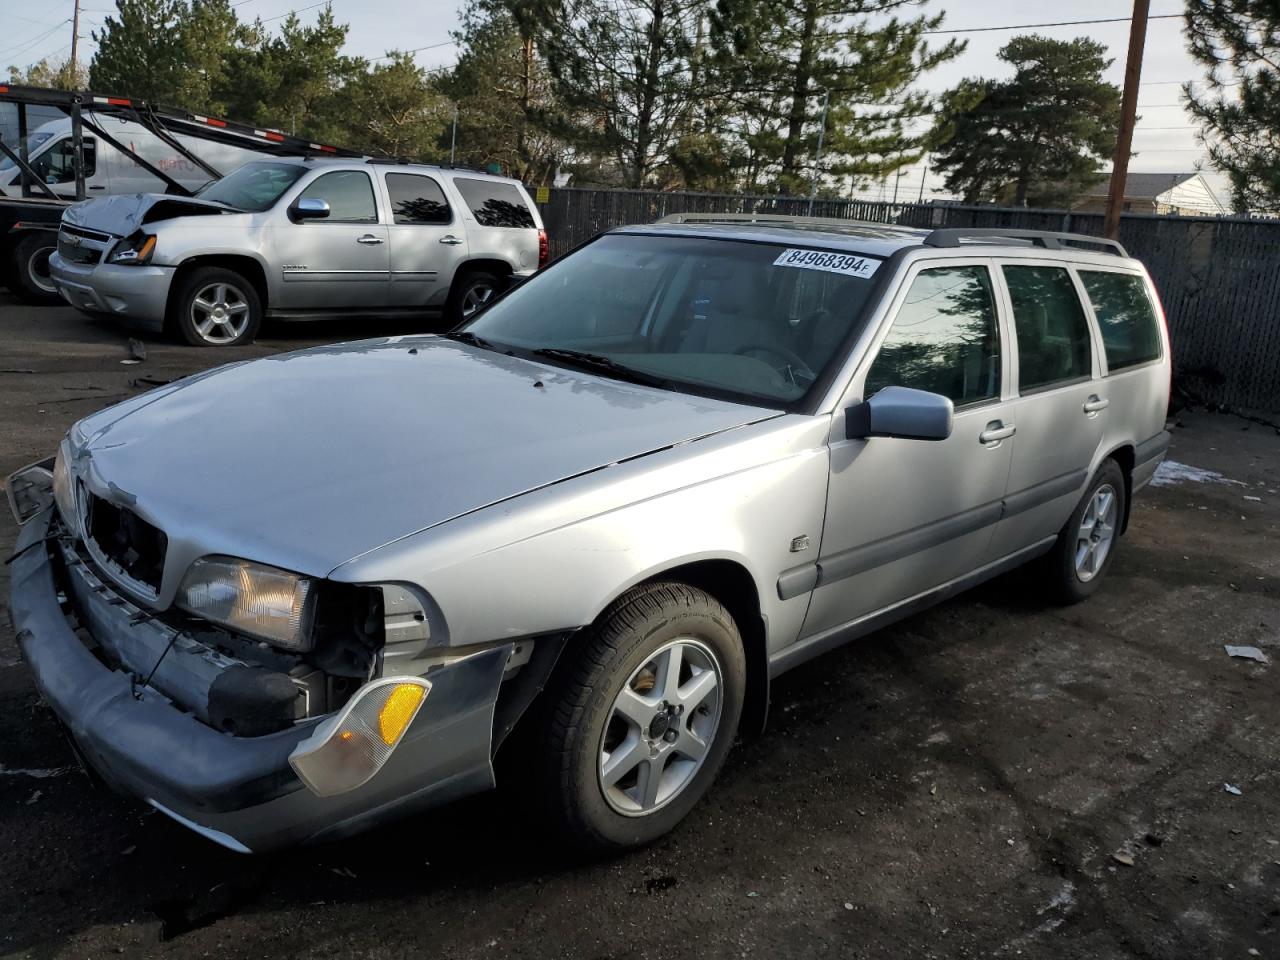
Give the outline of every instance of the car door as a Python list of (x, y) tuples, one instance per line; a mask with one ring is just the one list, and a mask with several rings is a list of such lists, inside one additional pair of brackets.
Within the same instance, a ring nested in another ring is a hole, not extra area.
[(1002, 261), (997, 274), (1009, 309), (1014, 342), (1017, 434), (1006, 500), (1005, 515), (996, 531), (995, 550), (1001, 557), (1055, 536), (1069, 517), (1083, 490), (1094, 455), (1103, 439), (1109, 412), (1100, 382), (1099, 349), (1087, 317), (1077, 279), (1066, 263), (1042, 260)]
[(390, 303), (394, 306), (426, 306), (441, 289), (446, 290), (458, 264), (466, 260), (468, 254), (467, 237), (459, 212), (453, 210), (439, 181), (426, 174), (387, 171), (383, 177), (389, 203)]
[[(271, 244), (267, 252), (275, 269), (280, 270), (280, 293), (274, 306), (281, 310), (332, 311), (386, 308), (388, 301), (389, 274), (388, 229), (381, 221), (370, 174), (364, 170), (338, 170), (323, 173), (303, 186), (285, 203), (277, 204), (278, 217), (268, 230)], [(301, 199), (321, 199), (329, 205), (329, 216), (318, 219), (295, 219), (291, 212)]]
[[(76, 199), (76, 182), (74, 166), (74, 146), (71, 137), (64, 137), (54, 143), (44, 151), (29, 161), (31, 168), (58, 197)], [(105, 172), (98, 163), (97, 140), (91, 137), (83, 137), (82, 142), (82, 153), (87, 197), (107, 192), (108, 181)], [(47, 196), (35, 185), (30, 188), (32, 197)], [(14, 182), (20, 185), (20, 177)]]
[(981, 260), (919, 263), (908, 270), (882, 327), (881, 340), (855, 375), (842, 409), (888, 386), (911, 387), (945, 395), (955, 403), (954, 430), (945, 441), (927, 441), (891, 438), (845, 440), (839, 415), (831, 445), (827, 511), (818, 562), (821, 571), (802, 633), (807, 637), (849, 623), (969, 573), (989, 561), (992, 534), (999, 517), (1015, 440), (1013, 410), (1007, 396), (1007, 350), (996, 290), (989, 266)]

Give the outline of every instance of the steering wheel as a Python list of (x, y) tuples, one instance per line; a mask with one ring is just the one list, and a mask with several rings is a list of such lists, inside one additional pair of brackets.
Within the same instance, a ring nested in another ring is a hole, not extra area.
[(793, 385), (800, 386), (799, 378), (810, 384), (817, 380), (817, 375), (798, 354), (785, 347), (766, 344), (752, 344), (735, 350), (735, 355), (765, 354), (784, 361), (780, 364), (769, 364), (781, 375), (790, 380)]

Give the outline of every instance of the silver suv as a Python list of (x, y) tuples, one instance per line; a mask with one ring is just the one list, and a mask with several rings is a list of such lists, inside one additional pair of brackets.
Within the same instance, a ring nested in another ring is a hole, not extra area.
[(611, 850), (648, 842), (673, 827), (709, 788), (736, 736), (761, 729), (772, 676), (986, 579), (1033, 560), (1047, 594), (1076, 602), (1100, 587), (1133, 500), (1163, 458), (1171, 356), (1156, 294), (1143, 267), (1116, 245), (1070, 235), (933, 233), (844, 222), (693, 222), (621, 228), (596, 239), (494, 301), (459, 332), (329, 346), (226, 367), (155, 390), (74, 424), (55, 457), (13, 475), (8, 493), (23, 526), (13, 569), (12, 620), (41, 692), (104, 777), (229, 848), (251, 850), (346, 834), (374, 822), (489, 788), (514, 767), (547, 820), (582, 844)]
[(263, 318), (299, 319), (443, 312), (450, 322), (462, 321), (515, 278), (529, 275), (547, 261), (547, 238), (535, 206), (518, 181), (459, 169), (371, 161), (282, 158), (250, 162), (188, 198), (146, 194), (97, 198), (74, 205), (64, 213), (56, 252), (50, 259), (52, 279), (63, 298), (84, 311), (121, 316), (157, 332), (168, 324), (193, 346), (230, 346), (252, 341)]

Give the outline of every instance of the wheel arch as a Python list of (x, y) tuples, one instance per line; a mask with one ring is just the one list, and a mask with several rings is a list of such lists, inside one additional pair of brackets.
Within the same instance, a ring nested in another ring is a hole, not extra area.
[(166, 305), (166, 324), (173, 315), (176, 299), (187, 276), (196, 269), (203, 267), (218, 267), (236, 272), (242, 275), (250, 282), (259, 298), (260, 305), (265, 315), (269, 307), (269, 295), (266, 272), (261, 262), (251, 256), (240, 254), (203, 254), (184, 259), (177, 267), (169, 289), (169, 294)]
[(465, 260), (457, 265), (450, 287), (450, 297), (454, 294), (463, 280), (468, 274), (480, 271), (492, 272), (500, 278), (511, 275), (514, 271), (510, 263), (504, 260), (495, 258), (476, 258)]
[(1132, 500), (1132, 475), (1136, 460), (1136, 449), (1132, 444), (1124, 443), (1108, 451), (1099, 461), (1097, 470), (1106, 459), (1115, 460), (1120, 468), (1124, 481), (1124, 508), (1121, 520), (1120, 533), (1125, 534), (1129, 523)]

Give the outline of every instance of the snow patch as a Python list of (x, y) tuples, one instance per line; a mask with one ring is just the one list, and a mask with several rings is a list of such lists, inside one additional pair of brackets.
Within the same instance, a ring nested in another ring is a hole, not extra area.
[(1172, 486), (1183, 483), (1219, 483), (1246, 486), (1243, 482), (1227, 478), (1218, 472), (1166, 459), (1160, 463), (1150, 481), (1151, 486)]

